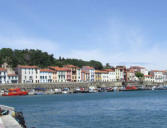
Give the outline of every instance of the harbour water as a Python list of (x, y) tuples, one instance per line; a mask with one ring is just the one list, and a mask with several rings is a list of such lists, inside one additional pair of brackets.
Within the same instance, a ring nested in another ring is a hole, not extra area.
[(158, 91), (135, 91), (117, 92), (99, 93), (77, 94), (52, 95), (25, 96), (15, 97), (0, 97), (0, 104), (2, 104), (10, 106), (15, 107), (17, 111), (23, 111), (24, 115), (28, 128), (33, 128), (31, 127), (40, 128), (167, 128), (167, 90)]

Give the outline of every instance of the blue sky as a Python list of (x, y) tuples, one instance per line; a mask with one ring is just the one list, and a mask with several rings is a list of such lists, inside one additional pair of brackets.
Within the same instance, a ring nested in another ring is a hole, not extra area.
[(167, 7), (166, 9), (167, 1), (165, 0), (0, 0), (0, 48), (9, 47), (15, 49), (23, 49), (27, 48), (40, 49), (48, 52), (52, 54), (56, 57), (62, 56), (72, 58), (80, 58), (86, 60), (90, 60), (94, 59), (100, 61), (104, 64), (108, 62), (112, 65), (142, 65), (149, 68), (166, 69), (167, 65), (167, 61), (166, 57), (167, 53), (166, 46), (167, 48)]

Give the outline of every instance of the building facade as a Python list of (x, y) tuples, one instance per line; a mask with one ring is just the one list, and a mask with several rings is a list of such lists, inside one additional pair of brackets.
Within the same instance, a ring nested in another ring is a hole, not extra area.
[(40, 71), (39, 67), (35, 66), (27, 66), (19, 65), (17, 68), (18, 77), (19, 79), (19, 83), (39, 83), (40, 81)]
[(7, 73), (6, 69), (2, 68), (0, 68), (0, 84), (4, 84), (7, 83), (8, 79)]
[(54, 74), (52, 73), (56, 72), (50, 69), (40, 69), (40, 83), (51, 83), (55, 81), (53, 81), (54, 79), (53, 78)]
[(88, 77), (89, 80), (87, 81), (94, 82), (95, 80), (95, 69), (93, 67), (87, 66), (83, 66), (82, 68), (82, 72), (83, 71), (87, 74), (85, 75), (89, 74), (89, 79)]
[(57, 75), (57, 82), (67, 82), (67, 70), (69, 69), (66, 68), (54, 66), (49, 66), (49, 69), (56, 71)]

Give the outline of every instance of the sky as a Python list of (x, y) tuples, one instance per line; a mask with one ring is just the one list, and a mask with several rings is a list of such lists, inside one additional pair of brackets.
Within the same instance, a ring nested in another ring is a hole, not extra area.
[(95, 60), (100, 61), (104, 64), (109, 63), (112, 65), (138, 65), (145, 66), (150, 69), (167, 69), (167, 28), (167, 0), (0, 0), (0, 48), (25, 49), (39, 49), (54, 55), (57, 59), (60, 56), (67, 58), (76, 58), (86, 60)]

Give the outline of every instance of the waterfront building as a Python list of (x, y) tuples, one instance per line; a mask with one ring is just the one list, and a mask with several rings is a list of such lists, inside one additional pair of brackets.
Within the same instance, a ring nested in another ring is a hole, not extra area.
[(7, 73), (6, 69), (2, 68), (0, 68), (0, 84), (4, 84), (7, 83), (8, 77), (7, 78)]
[(116, 77), (115, 68), (111, 68), (113, 69), (106, 69), (104, 70), (108, 72), (108, 81), (113, 82), (111, 81), (116, 81)]
[(164, 78), (164, 82), (167, 82), (167, 71), (165, 71), (167, 70), (163, 71)]
[(95, 70), (95, 81), (97, 82), (101, 82), (102, 80), (101, 73), (102, 75), (101, 70)]
[(126, 80), (126, 67), (124, 66), (116, 66), (115, 70), (116, 78), (117, 81), (122, 81)]
[(101, 72), (101, 80), (102, 82), (106, 82), (109, 81), (108, 78), (108, 72), (104, 70), (102, 71)]
[(144, 81), (147, 82), (154, 82), (154, 77), (151, 75), (144, 75)]
[(82, 80), (81, 79), (81, 75), (82, 71), (81, 68), (77, 68), (76, 72), (77, 76), (76, 74), (77, 80), (76, 78), (77, 82), (81, 82)]
[(91, 82), (95, 81), (95, 69), (93, 67), (87, 66), (83, 66), (82, 69), (83, 72), (84, 70), (85, 74), (86, 75), (90, 74), (89, 75), (88, 79), (87, 76), (86, 77), (86, 81), (90, 81)]
[(164, 76), (163, 71), (157, 70), (154, 70), (150, 71), (150, 76), (151, 74), (154, 78), (154, 82), (157, 83), (163, 83), (164, 81)]
[(53, 79), (53, 73), (57, 71), (54, 71), (50, 69), (40, 69), (40, 83), (50, 83), (54, 82)]
[(77, 71), (78, 67), (73, 65), (66, 65), (63, 67), (70, 69), (71, 71), (71, 80), (72, 82), (76, 82), (77, 80)]
[(31, 66), (23, 65), (19, 65), (16, 70), (18, 74), (19, 82), (20, 83), (39, 83), (40, 81), (40, 70), (38, 66)]
[(49, 69), (53, 70), (57, 72), (57, 82), (67, 82), (67, 73), (68, 69), (66, 68), (54, 66), (49, 66)]
[(127, 80), (130, 81), (138, 81), (140, 80), (136, 77), (134, 69), (127, 69)]
[(8, 75), (8, 79), (7, 83), (18, 83), (18, 75), (14, 74), (8, 74), (7, 77)]
[(87, 71), (83, 71), (82, 69), (81, 76), (81, 80), (82, 82), (86, 82), (90, 81), (90, 73)]
[(131, 66), (130, 68), (132, 71), (133, 69), (135, 73), (138, 72), (139, 72), (145, 75), (148, 75), (148, 71), (145, 67), (137, 66)]

